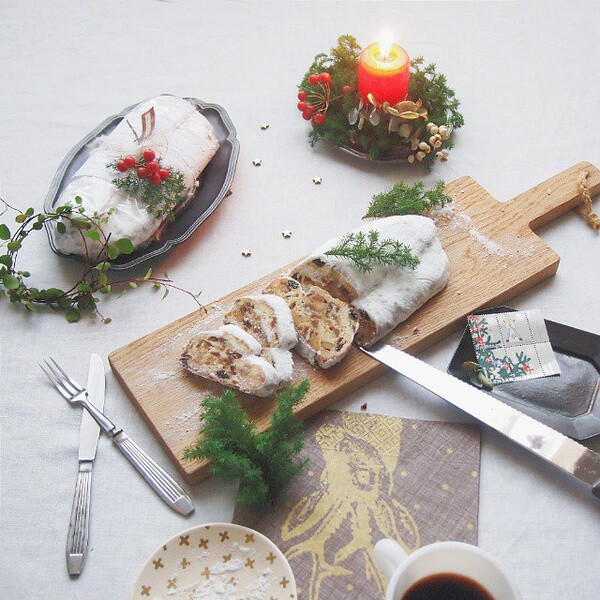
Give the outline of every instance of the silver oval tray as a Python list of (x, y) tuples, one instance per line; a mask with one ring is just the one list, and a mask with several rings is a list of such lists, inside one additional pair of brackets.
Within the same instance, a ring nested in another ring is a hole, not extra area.
[[(201, 182), (193, 198), (173, 222), (166, 225), (159, 240), (153, 241), (147, 246), (129, 255), (122, 255), (112, 263), (115, 270), (128, 269), (167, 252), (174, 246), (186, 240), (210, 215), (228, 193), (234, 175), (239, 152), (239, 142), (236, 136), (236, 130), (227, 112), (219, 105), (204, 102), (195, 98), (187, 98), (213, 125), (220, 147), (201, 175)], [(126, 108), (119, 113), (108, 118), (100, 124), (71, 149), (59, 166), (44, 202), (44, 210), (48, 212), (54, 209), (61, 193), (72, 177), (90, 154), (89, 144), (98, 137), (110, 133), (131, 109), (135, 107), (137, 103)], [(57, 255), (82, 261), (80, 257), (63, 253), (56, 247), (51, 231), (48, 226), (46, 230), (51, 248)]]

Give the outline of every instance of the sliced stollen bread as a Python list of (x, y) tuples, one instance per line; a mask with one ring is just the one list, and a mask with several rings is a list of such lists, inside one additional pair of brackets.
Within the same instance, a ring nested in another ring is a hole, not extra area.
[(271, 293), (281, 293), (290, 306), (295, 328), (298, 335), (298, 343), (295, 350), (312, 364), (326, 369), (340, 362), (350, 350), (358, 324), (358, 314), (346, 303), (334, 298), (327, 291), (315, 286), (304, 292), (298, 282), (286, 277), (275, 279), (265, 290)]
[(285, 300), (291, 310), (297, 301), (303, 297), (305, 293), (297, 280), (287, 276), (281, 276), (274, 280), (265, 288), (264, 292), (267, 294), (272, 294), (280, 297)]
[(358, 312), (360, 323), (356, 338), (357, 343), (368, 347), (395, 328), (429, 299), (445, 287), (449, 278), (448, 259), (438, 239), (435, 225), (430, 218), (415, 215), (388, 217), (367, 223), (352, 231), (367, 233), (372, 230), (379, 231), (381, 239), (393, 239), (407, 245), (420, 262), (416, 268), (374, 265), (371, 271), (363, 272), (350, 260), (341, 257), (325, 255), (327, 251), (337, 245), (341, 239), (331, 240), (319, 248), (292, 270), (291, 275), (305, 289), (319, 285), (335, 298), (351, 304)]
[(224, 324), (235, 324), (257, 339), (264, 347), (277, 348), (284, 350), (291, 350), (297, 343), (297, 336), (290, 308), (284, 299), (274, 294), (265, 294), (261, 295), (240, 297), (234, 303), (233, 308), (224, 316)]
[(292, 360), (289, 352), (271, 348), (265, 352), (257, 340), (239, 327), (229, 324), (215, 330), (201, 332), (192, 338), (182, 354), (181, 363), (192, 373), (246, 393), (259, 396), (270, 396), (277, 390), (292, 381)]

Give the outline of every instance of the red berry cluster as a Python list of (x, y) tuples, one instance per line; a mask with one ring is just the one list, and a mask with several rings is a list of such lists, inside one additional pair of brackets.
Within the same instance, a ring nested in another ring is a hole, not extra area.
[[(319, 125), (324, 123), (331, 98), (331, 75), (327, 71), (319, 74), (311, 74), (308, 78), (309, 85), (314, 86), (320, 86), (323, 91), (316, 90), (308, 93), (302, 89), (298, 94), (299, 101), (297, 107), (305, 120), (312, 120), (314, 124)], [(352, 91), (351, 86), (344, 86), (341, 93), (346, 94)]]
[(154, 151), (150, 149), (145, 149), (141, 159), (137, 160), (132, 156), (128, 156), (117, 162), (116, 167), (118, 171), (123, 173), (131, 169), (136, 168), (136, 173), (140, 179), (148, 179), (149, 183), (153, 185), (158, 185), (170, 177), (169, 169), (161, 168)]

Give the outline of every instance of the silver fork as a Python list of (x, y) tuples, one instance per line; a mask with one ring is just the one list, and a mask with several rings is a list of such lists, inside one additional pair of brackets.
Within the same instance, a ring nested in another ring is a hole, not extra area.
[(38, 364), (59, 393), (72, 405), (80, 405), (90, 413), (104, 432), (108, 434), (116, 445), (163, 501), (177, 512), (185, 516), (195, 511), (190, 498), (185, 492), (163, 469), (124, 433), (122, 429), (116, 427), (104, 414), (88, 401), (86, 389), (78, 383), (59, 366), (54, 359), (50, 358), (51, 362), (44, 360), (45, 366)]

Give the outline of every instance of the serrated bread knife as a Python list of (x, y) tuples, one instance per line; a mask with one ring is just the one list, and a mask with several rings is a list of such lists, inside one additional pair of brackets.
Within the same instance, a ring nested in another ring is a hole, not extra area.
[(539, 456), (572, 475), (591, 488), (594, 495), (600, 498), (600, 455), (558, 432), (470, 385), (404, 352), (386, 344), (379, 343), (368, 349), (359, 347), (361, 351), (406, 377), (484, 423), (533, 453)]

